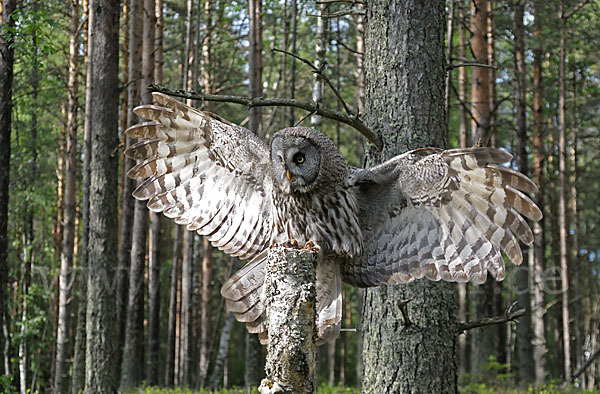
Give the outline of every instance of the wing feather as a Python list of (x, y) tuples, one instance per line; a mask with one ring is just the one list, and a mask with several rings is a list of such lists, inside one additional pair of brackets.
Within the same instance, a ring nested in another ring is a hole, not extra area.
[[(360, 208), (360, 222), (364, 237), (365, 252), (363, 256), (348, 260), (342, 267), (342, 274), (345, 280), (360, 286), (371, 286), (385, 283), (392, 284), (406, 282), (423, 277), (434, 280), (484, 282), (489, 271), (498, 281), (505, 277), (505, 269), (501, 251), (515, 264), (520, 264), (523, 258), (518, 239), (527, 244), (533, 243), (533, 235), (524, 217), (538, 222), (543, 214), (527, 194), (537, 192), (537, 186), (527, 177), (513, 170), (499, 165), (512, 159), (510, 153), (490, 148), (479, 148), (443, 150), (432, 148), (424, 148), (401, 155), (371, 169), (353, 171), (349, 183), (356, 192)], [(390, 197), (376, 197), (383, 194)]]
[(130, 178), (143, 180), (133, 193), (137, 199), (146, 200), (149, 209), (160, 212), (202, 235), (207, 235), (212, 244), (229, 253), (245, 259), (253, 258), (269, 245), (271, 228), (271, 180), (269, 151), (265, 143), (249, 131), (208, 113), (201, 112), (163, 94), (153, 93), (154, 99), (160, 105), (143, 105), (135, 109), (136, 115), (149, 120), (129, 128), (126, 132), (129, 136), (140, 140), (126, 151), (126, 155), (140, 161), (127, 173)]

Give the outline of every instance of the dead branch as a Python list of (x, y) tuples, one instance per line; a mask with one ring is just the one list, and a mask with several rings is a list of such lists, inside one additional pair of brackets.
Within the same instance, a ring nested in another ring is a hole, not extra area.
[(585, 362), (573, 375), (573, 377), (576, 377), (580, 375), (592, 364), (594, 360), (600, 356), (600, 346)]
[(452, 63), (447, 65), (446, 68), (447, 72), (457, 68), (462, 67), (479, 67), (492, 69), (496, 70), (498, 69), (496, 66), (490, 65), (484, 63), (472, 62), (465, 62), (461, 63)]
[(576, 13), (584, 6), (589, 3), (589, 0), (583, 0), (575, 6), (570, 10), (566, 12), (561, 15), (561, 18), (566, 20), (568, 19)]
[(313, 14), (307, 15), (312, 17), (333, 18), (337, 18), (349, 15), (365, 15), (365, 11), (363, 10), (358, 10), (353, 8), (349, 8), (344, 10), (339, 11), (329, 14)]
[(357, 114), (349, 108), (349, 107), (345, 102), (338, 91), (334, 86), (330, 79), (323, 72), (325, 64), (321, 67), (317, 67), (308, 60), (301, 57), (296, 54), (283, 50), (272, 48), (271, 52), (279, 52), (293, 57), (303, 62), (313, 69), (313, 72), (319, 76), (329, 87), (333, 92), (343, 106), (347, 114), (351, 116), (357, 116)]
[(158, 85), (152, 84), (148, 89), (153, 92), (160, 92), (172, 96), (188, 99), (217, 102), (224, 102), (235, 103), (247, 106), (248, 108), (257, 107), (274, 106), (272, 107), (283, 106), (299, 108), (324, 117), (330, 119), (349, 125), (358, 131), (363, 135), (381, 151), (383, 144), (381, 138), (366, 126), (358, 116), (347, 116), (339, 112), (322, 107), (313, 102), (307, 102), (295, 99), (271, 98), (252, 98), (245, 96), (215, 95), (182, 90), (174, 90)]
[(499, 316), (488, 318), (484, 318), (479, 320), (466, 322), (467, 323), (459, 323), (456, 331), (456, 335), (459, 335), (465, 331), (475, 328), (498, 324), (500, 324), (511, 321), (515, 321), (516, 319), (521, 317), (525, 314), (526, 310), (524, 308), (513, 312), (512, 310), (517, 304), (517, 300), (507, 307), (504, 316)]

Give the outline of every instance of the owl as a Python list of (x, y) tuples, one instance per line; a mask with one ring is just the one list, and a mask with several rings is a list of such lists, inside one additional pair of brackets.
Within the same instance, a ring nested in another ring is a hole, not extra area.
[(160, 93), (152, 93), (158, 105), (145, 105), (135, 108), (135, 114), (149, 121), (130, 127), (125, 133), (139, 141), (128, 148), (125, 154), (140, 161), (127, 173), (130, 178), (143, 180), (133, 193), (135, 198), (147, 201), (148, 207), (207, 237), (213, 246), (249, 262), (223, 284), (221, 292), (230, 311), (266, 344), (268, 340), (263, 289), (267, 252), (272, 245), (290, 243), (311, 244), (318, 248), (316, 274), (318, 342), (334, 340), (340, 332), (342, 304), (342, 281), (360, 287), (400, 284), (420, 279), (483, 283), (489, 273), (498, 281), (506, 276), (502, 252), (516, 265), (523, 259), (519, 243), (531, 244), (534, 237), (525, 219), (541, 220), (542, 212), (526, 194), (536, 192), (536, 185), (525, 176), (501, 165), (511, 159), (511, 154), (492, 148), (450, 149), (424, 148), (411, 151), (368, 169), (350, 167), (331, 140), (319, 131), (304, 127), (285, 128), (274, 135), (269, 145), (248, 130), (207, 112), (202, 112)]

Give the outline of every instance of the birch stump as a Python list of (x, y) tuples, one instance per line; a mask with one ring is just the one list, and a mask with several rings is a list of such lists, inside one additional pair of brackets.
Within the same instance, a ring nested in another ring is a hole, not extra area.
[(269, 250), (265, 279), (265, 294), (268, 334), (267, 357), (265, 369), (266, 376), (259, 388), (260, 393), (316, 393), (315, 373), (316, 303), (315, 269), (316, 251), (301, 249), (291, 249), (279, 247)]

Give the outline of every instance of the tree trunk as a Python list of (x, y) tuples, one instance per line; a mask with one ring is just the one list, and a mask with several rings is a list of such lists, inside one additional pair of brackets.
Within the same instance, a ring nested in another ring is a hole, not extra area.
[(224, 373), (225, 362), (228, 355), (229, 345), (231, 337), (231, 332), (235, 318), (234, 313), (229, 313), (226, 319), (222, 329), (215, 363), (210, 380), (210, 386), (211, 390), (215, 390), (222, 386)]
[(66, 164), (64, 182), (64, 216), (60, 274), (59, 283), (59, 304), (56, 352), (56, 361), (54, 387), (54, 392), (59, 393), (68, 392), (68, 367), (67, 360), (70, 355), (70, 343), (68, 339), (70, 328), (70, 290), (73, 261), (75, 230), (75, 186), (77, 159), (77, 127), (78, 99), (78, 78), (79, 64), (78, 59), (79, 33), (78, 29), (79, 23), (79, 0), (71, 0), (71, 19), (70, 30), (68, 86), (69, 92), (67, 118)]
[[(545, 257), (544, 217), (542, 220), (533, 224), (534, 241), (533, 248), (533, 257), (530, 261), (530, 272), (533, 276), (531, 290), (532, 354), (534, 367), (535, 381), (538, 386), (544, 383), (546, 375), (546, 355), (547, 351), (546, 344), (544, 316), (545, 312), (545, 302), (544, 297), (545, 283), (544, 279)], [(543, 211), (545, 183), (543, 170), (545, 157), (543, 129), (543, 97), (542, 72), (542, 51), (537, 41), (533, 50), (533, 115), (534, 119), (533, 132), (533, 181), (537, 184), (539, 189), (536, 203)], [(534, 39), (540, 40), (542, 26), (540, 8), (540, 0), (534, 2), (535, 21), (534, 26)]]
[[(516, 3), (515, 8), (514, 23), (514, 59), (515, 63), (514, 72), (515, 76), (514, 81), (516, 117), (516, 131), (518, 140), (517, 159), (519, 171), (524, 174), (528, 175), (527, 143), (526, 104), (526, 96), (527, 88), (526, 84), (527, 72), (525, 63), (524, 22), (524, 3)], [(533, 359), (531, 314), (530, 303), (530, 272), (528, 264), (524, 264), (518, 268), (517, 281), (518, 292), (517, 297), (520, 307), (526, 308), (526, 312), (517, 325), (517, 338), (519, 369), (519, 380), (526, 385), (534, 381), (535, 376)], [(528, 261), (527, 254), (524, 253), (524, 260)]]
[[(136, 182), (128, 177), (127, 173), (135, 164), (135, 160), (125, 156), (123, 164), (124, 169), (122, 183), (121, 214), (119, 232), (119, 254), (117, 278), (118, 293), (116, 301), (117, 315), (118, 346), (117, 361), (118, 374), (121, 374), (122, 361), (124, 354), (127, 317), (129, 280), (128, 275), (131, 263), (131, 255), (132, 233), (135, 200), (132, 195)], [(141, 64), (142, 55), (141, 51), (142, 41), (143, 13), (141, 0), (130, 0), (128, 9), (129, 19), (129, 40), (127, 66), (128, 71), (127, 100), (127, 116), (126, 127), (130, 127), (138, 122), (138, 116), (132, 111), (140, 102)], [(131, 139), (126, 136), (126, 147), (131, 146)]]
[[(386, 1), (371, 1), (367, 4), (365, 37), (366, 101), (366, 123), (381, 136), (384, 142), (383, 152), (377, 153), (371, 145), (366, 159), (369, 165), (377, 164), (409, 149), (425, 146), (446, 146), (445, 98), (444, 89), (445, 73), (444, 38), (445, 16), (445, 1), (390, 3)], [(365, 369), (362, 386), (364, 392), (454, 392), (457, 388), (456, 360), (454, 351), (456, 307), (453, 294), (453, 285), (441, 282), (419, 281), (404, 285), (367, 289), (363, 312), (364, 347), (363, 352)], [(404, 323), (398, 301), (412, 299), (407, 306), (411, 324)]]
[[(318, 68), (324, 68), (326, 65), (327, 35), (327, 25), (326, 18), (320, 16), (327, 13), (327, 4), (321, 3), (317, 5), (318, 16), (317, 14), (317, 22), (315, 34), (315, 55), (313, 64)], [(313, 77), (312, 90), (312, 101), (318, 105), (323, 104), (323, 80), (316, 72)], [(312, 128), (320, 128), (322, 121), (322, 117), (316, 114), (311, 116), (311, 119), (310, 123)]]
[(165, 382), (166, 386), (171, 387), (175, 384), (175, 371), (176, 349), (176, 337), (177, 315), (178, 305), (177, 300), (178, 290), (177, 286), (179, 282), (178, 279), (180, 270), (181, 242), (181, 237), (182, 227), (179, 225), (175, 225), (175, 233), (173, 239), (173, 246), (170, 289), (169, 303), (168, 328), (167, 340), (168, 344), (165, 371)]
[[(297, 28), (297, 0), (291, 0), (291, 12), (290, 17), (292, 24), (291, 52), (296, 54)], [(295, 98), (296, 82), (296, 65), (295, 58), (292, 58), (291, 60), (289, 82), (289, 90), (290, 98), (293, 99)], [(289, 117), (288, 124), (291, 128), (296, 123), (294, 107), (289, 107)]]
[[(149, 214), (144, 201), (134, 201), (133, 226), (131, 233), (131, 247), (127, 309), (125, 333), (125, 341), (123, 349), (123, 358), (121, 374), (121, 389), (131, 389), (141, 384), (144, 374), (143, 364), (144, 358), (144, 289), (146, 258), (146, 247), (148, 232), (148, 220)], [(147, 91), (147, 87), (153, 80), (154, 56), (154, 14), (155, 8), (153, 0), (145, 0), (135, 5), (140, 11), (140, 18), (134, 22), (136, 13), (132, 12), (131, 22), (135, 24), (131, 34), (130, 42), (134, 40), (133, 36), (141, 32), (142, 36), (135, 39), (138, 49), (141, 42), (141, 63), (131, 64), (134, 68), (139, 67), (135, 72), (141, 79), (138, 92), (132, 99), (132, 111), (134, 106), (140, 103), (148, 104), (152, 102), (151, 94)]]
[(183, 241), (183, 253), (181, 283), (181, 306), (180, 333), (180, 346), (179, 363), (180, 367), (179, 376), (179, 385), (185, 386), (191, 384), (191, 343), (192, 321), (192, 268), (193, 234), (184, 228)]
[[(249, 95), (253, 98), (257, 98), (262, 96), (262, 74), (263, 70), (262, 53), (263, 46), (262, 41), (262, 16), (261, 12), (262, 6), (262, 0), (249, 0), (249, 72)], [(248, 125), (250, 130), (256, 134), (263, 136), (262, 123), (262, 111), (261, 107), (254, 107), (249, 110), (249, 121)]]
[(200, 305), (201, 325), (200, 337), (199, 372), (200, 370), (199, 378), (200, 382), (204, 382), (208, 371), (208, 367), (210, 360), (211, 340), (213, 328), (212, 325), (212, 315), (211, 300), (213, 299), (212, 292), (212, 268), (213, 264), (212, 253), (213, 249), (206, 237), (202, 237), (202, 263), (201, 270), (202, 274), (201, 287), (201, 301)]
[(91, 28), (94, 18), (94, 13), (87, 0), (84, 0), (83, 5), (84, 14), (87, 20), (84, 39), (86, 49), (85, 62), (86, 75), (83, 156), (84, 156), (82, 172), (83, 184), (83, 197), (81, 205), (82, 235), (81, 256), (78, 273), (79, 301), (77, 315), (77, 320), (71, 392), (77, 394), (84, 389), (86, 377), (86, 352), (87, 288), (89, 265), (90, 188), (91, 174), (90, 168), (91, 162), (91, 139), (92, 132), (91, 128), (92, 100), (92, 47), (91, 43), (93, 35)]
[(315, 265), (316, 253), (309, 250), (301, 250), (278, 248), (269, 251), (264, 284), (266, 304), (267, 327), (269, 339), (265, 371), (267, 378), (262, 381), (258, 391), (262, 393), (280, 392), (287, 393), (309, 393), (316, 392), (315, 372), (316, 358), (316, 350), (314, 341), (316, 337), (315, 315), (316, 311)]
[[(490, 137), (490, 117), (491, 113), (490, 108), (490, 69), (483, 67), (473, 67), (471, 78), (472, 89), (471, 94), (471, 112), (473, 117), (471, 130), (473, 144), (477, 146), (486, 146)], [(471, 32), (471, 48), (475, 62), (484, 64), (488, 64), (488, 45), (487, 41), (488, 23), (488, 11), (487, 4), (489, 0), (475, 0), (471, 2), (470, 26)]]
[(558, 214), (559, 224), (559, 234), (561, 278), (562, 290), (561, 296), (562, 328), (563, 363), (564, 382), (570, 382), (572, 373), (571, 364), (570, 337), (569, 314), (569, 282), (568, 278), (569, 252), (567, 243), (568, 231), (569, 233), (567, 218), (567, 165), (566, 118), (566, 29), (567, 19), (565, 16), (565, 7), (564, 0), (560, 0), (559, 6), (560, 10), (560, 25), (559, 48), (560, 52), (559, 63), (559, 184), (559, 210)]
[(17, 0), (3, 0), (2, 9), (0, 13), (0, 136), (0, 331), (0, 377), (10, 374), (10, 361), (9, 352), (10, 346), (9, 319), (7, 300), (8, 296), (6, 285), (8, 281), (8, 211), (11, 146), (12, 114), (12, 98), (14, 53), (13, 40), (3, 32), (14, 27), (14, 19), (10, 16), (16, 8)]
[(89, 258), (90, 266), (88, 278), (86, 336), (86, 377), (85, 392), (90, 393), (114, 393), (117, 389), (117, 381), (115, 363), (115, 331), (114, 294), (108, 286), (116, 268), (118, 242), (116, 234), (118, 211), (117, 201), (118, 177), (117, 161), (112, 157), (118, 148), (118, 101), (119, 97), (118, 62), (119, 0), (96, 0), (92, 4), (94, 15), (90, 28), (93, 33), (90, 45), (94, 48), (90, 61), (94, 64), (91, 83), (95, 90), (91, 100), (92, 147), (91, 151), (90, 214)]
[[(467, 121), (466, 101), (467, 67), (459, 67), (458, 74), (458, 96), (460, 105), (459, 116), (459, 146), (467, 148), (468, 144)], [(458, 56), (461, 60), (466, 58), (466, 35), (465, 28), (467, 21), (465, 13), (465, 0), (458, 0), (458, 17), (459, 35)]]

